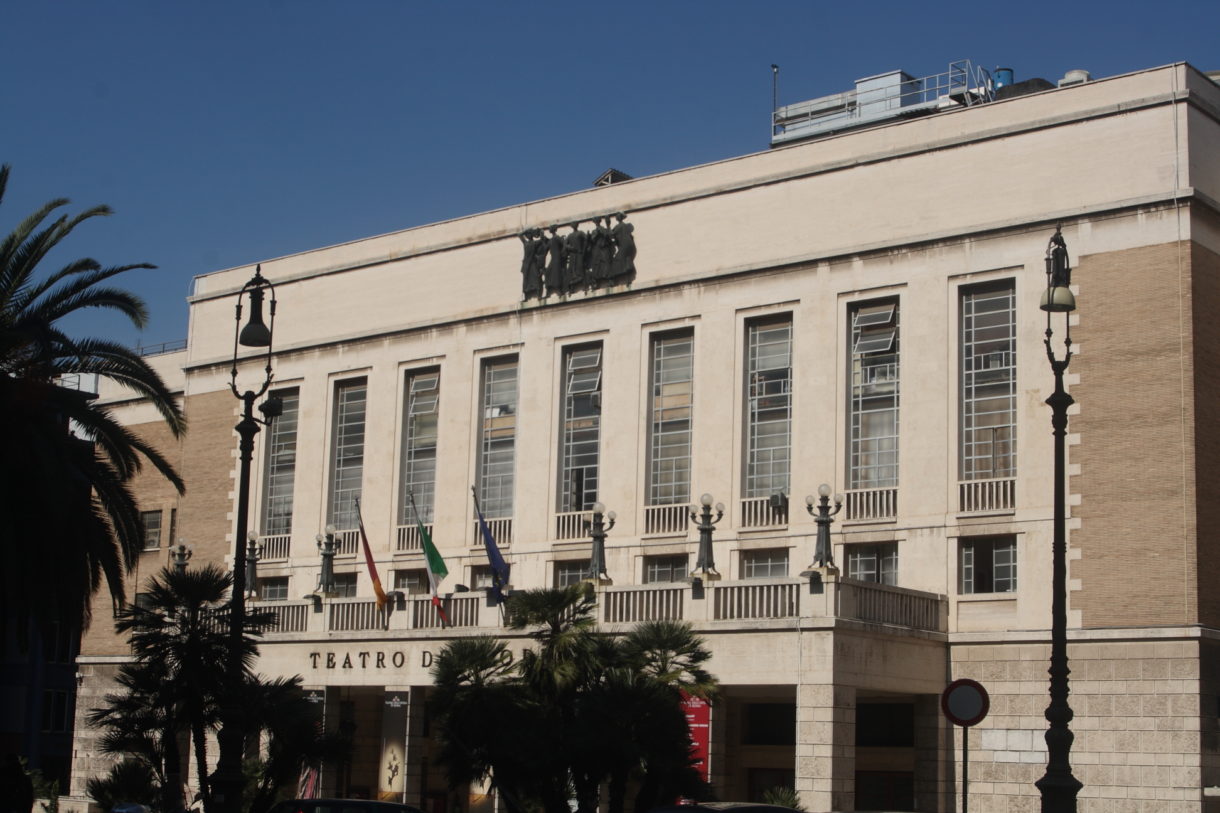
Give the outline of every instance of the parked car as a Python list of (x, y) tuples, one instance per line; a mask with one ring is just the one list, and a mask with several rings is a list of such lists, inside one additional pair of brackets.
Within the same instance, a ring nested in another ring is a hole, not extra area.
[(267, 813), (424, 813), (419, 808), (410, 805), (392, 802), (354, 799), (298, 799), (278, 802)]
[(743, 802), (701, 802), (686, 804), (671, 804), (652, 809), (649, 813), (796, 813), (794, 809), (765, 803)]

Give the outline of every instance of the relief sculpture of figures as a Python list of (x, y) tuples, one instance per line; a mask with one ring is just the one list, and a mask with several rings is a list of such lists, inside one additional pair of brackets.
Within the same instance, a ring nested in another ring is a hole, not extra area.
[(548, 228), (549, 236), (546, 240), (548, 251), (548, 260), (545, 271), (546, 296), (563, 293), (564, 257), (564, 238), (557, 234), (558, 226), (553, 225)]
[(546, 251), (546, 242), (540, 229), (528, 229), (518, 235), (523, 245), (523, 256), (521, 269), (523, 298), (528, 299), (540, 297), (542, 293), (542, 274)]
[(633, 234), (633, 225), (624, 221), (626, 216), (623, 212), (619, 212), (614, 215), (617, 221), (611, 232), (615, 248), (611, 271), (611, 284), (617, 285), (630, 283), (635, 277), (635, 265), (636, 247)]
[(579, 222), (573, 222), (569, 224), (572, 230), (565, 239), (566, 271), (564, 281), (564, 293), (573, 293), (582, 289), (585, 283), (587, 235), (579, 229)]
[(626, 222), (626, 214), (620, 211), (613, 215), (617, 222), (611, 227), (611, 216), (601, 215), (591, 219), (592, 230), (582, 231), (578, 220), (564, 224), (572, 230), (563, 236), (558, 233), (562, 225), (528, 228), (518, 234), (523, 250), (521, 266), (523, 300), (544, 300), (552, 295), (566, 296), (570, 294), (628, 284), (634, 281), (636, 249), (632, 224)]
[(608, 217), (604, 216), (595, 219), (596, 229), (590, 234), (590, 257), (588, 277), (588, 286), (592, 288), (607, 286), (611, 277), (611, 263), (613, 255), (613, 249), (611, 233), (608, 223)]

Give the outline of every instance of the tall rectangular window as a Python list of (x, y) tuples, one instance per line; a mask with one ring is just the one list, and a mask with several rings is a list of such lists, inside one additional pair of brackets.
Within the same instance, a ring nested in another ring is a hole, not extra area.
[(356, 379), (337, 383), (336, 388), (332, 448), (332, 465), (329, 512), (329, 522), (339, 529), (353, 529), (358, 526), (356, 502), (361, 496), (365, 435), (365, 426), (367, 395), (367, 379)]
[(961, 296), (961, 409), (960, 476), (962, 480), (1014, 477), (1016, 472), (1016, 332), (1014, 283), (1008, 280), (1002, 283), (963, 289)]
[(412, 509), (412, 496), (419, 520), (425, 524), (433, 522), (435, 493), (438, 427), (439, 371), (434, 369), (426, 371), (413, 371), (407, 374), (404, 386), (404, 402), (401, 463), (399, 525), (410, 526), (418, 519)]
[(479, 496), (484, 515), (489, 518), (505, 518), (512, 517), (514, 494), (515, 443), (518, 390), (518, 361), (516, 357), (483, 361), (481, 394), (482, 420), (480, 427), (478, 472)]
[(1017, 562), (1016, 539), (1012, 534), (1007, 536), (962, 538), (959, 545), (959, 592), (965, 594), (1014, 592), (1017, 588)]
[(898, 302), (892, 301), (855, 305), (850, 312), (850, 331), (848, 487), (852, 489), (891, 488), (898, 486), (899, 370), (899, 335)]
[(264, 535), (291, 534), (292, 527), (293, 496), (299, 415), (299, 390), (295, 388), (272, 393), (283, 402), (283, 414), (273, 421), (267, 431), (262, 530)]
[(690, 497), (693, 386), (693, 334), (688, 331), (681, 334), (653, 336), (651, 351), (651, 410), (647, 506), (686, 504)]
[(791, 317), (748, 322), (746, 341), (747, 371), (747, 405), (745, 497), (761, 497), (788, 490), (789, 485), (791, 418), (791, 370), (792, 326)]
[(162, 526), (162, 510), (141, 512), (140, 516), (144, 534), (144, 550), (158, 550), (161, 546)]
[(591, 508), (597, 500), (599, 461), (602, 366), (602, 345), (598, 344), (565, 349), (563, 385), (560, 476), (558, 500), (560, 512), (584, 511)]

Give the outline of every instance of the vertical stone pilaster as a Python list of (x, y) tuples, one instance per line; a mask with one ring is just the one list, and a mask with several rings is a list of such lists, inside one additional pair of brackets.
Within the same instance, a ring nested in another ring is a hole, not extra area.
[(952, 811), (951, 803), (944, 795), (942, 782), (952, 777), (942, 777), (942, 767), (952, 765), (952, 734), (942, 716), (938, 697), (934, 695), (918, 695), (915, 700), (914, 743), (915, 754), (914, 785), (915, 807), (921, 811)]
[(853, 810), (855, 806), (855, 757), (856, 691), (855, 686), (836, 684), (834, 680), (833, 633), (828, 631), (802, 634), (802, 668), (797, 688), (796, 788), (806, 808), (812, 810)]
[(426, 687), (414, 686), (406, 693), (408, 700), (405, 722), (405, 741), (403, 762), (404, 788), (403, 802), (424, 808), (424, 761), (426, 742), (424, 735), (424, 724)]

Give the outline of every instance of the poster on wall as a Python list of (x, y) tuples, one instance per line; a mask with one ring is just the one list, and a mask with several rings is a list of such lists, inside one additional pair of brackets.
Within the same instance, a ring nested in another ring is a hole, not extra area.
[(691, 752), (695, 767), (703, 781), (709, 781), (710, 714), (712, 709), (707, 701), (682, 692), (682, 707), (686, 718), (691, 740)]
[(403, 801), (405, 789), (405, 748), (408, 694), (404, 691), (394, 691), (385, 693), (382, 721), (382, 749), (379, 773), (377, 799), (384, 801)]

